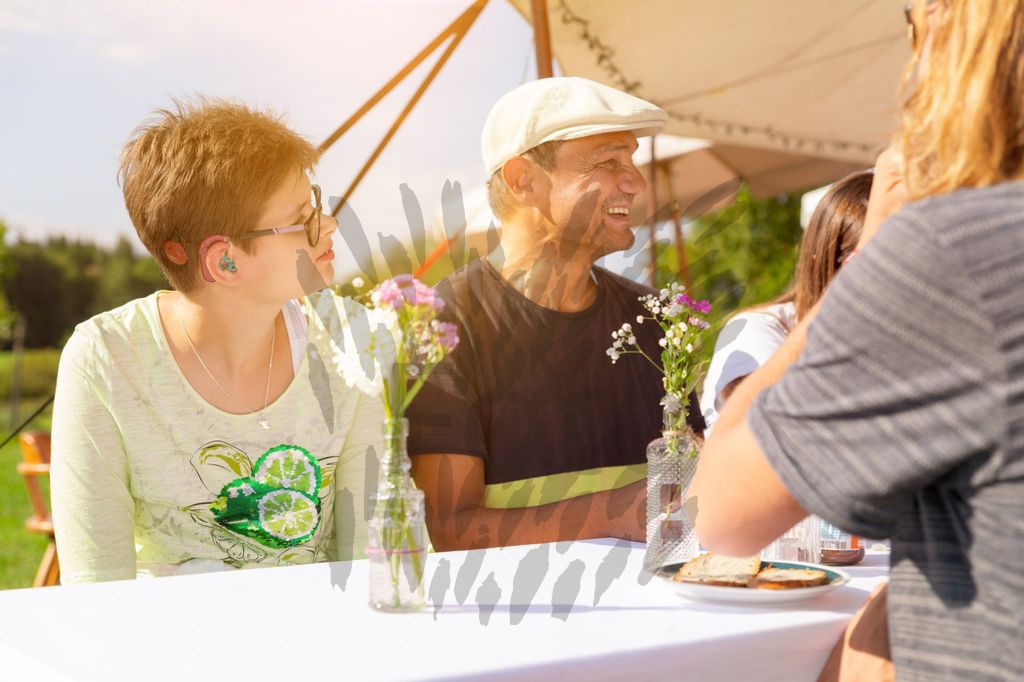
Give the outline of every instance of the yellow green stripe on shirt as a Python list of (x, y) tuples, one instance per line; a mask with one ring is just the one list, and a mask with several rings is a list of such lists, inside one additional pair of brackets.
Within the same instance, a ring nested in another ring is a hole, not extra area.
[(647, 463), (594, 468), (587, 470), (566, 472), (506, 482), (498, 484), (488, 484), (485, 488), (484, 506), (488, 508), (521, 508), (538, 506), (593, 493), (620, 488), (645, 478), (647, 474)]

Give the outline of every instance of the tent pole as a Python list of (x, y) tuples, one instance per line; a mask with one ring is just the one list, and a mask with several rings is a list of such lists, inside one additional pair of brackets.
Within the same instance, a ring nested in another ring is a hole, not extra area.
[(356, 190), (368, 172), (442, 68), (465, 36), (488, 0), (479, 0), (452, 25), (454, 36), (449, 44), (384, 136), (332, 211), (332, 216), (337, 216), (341, 209)]
[(488, 0), (478, 0), (448, 26), (371, 97), (317, 148), (321, 154), (328, 149), (346, 132), (432, 53), (448, 38), (456, 32), (471, 14), (474, 20)]
[(534, 41), (537, 71), (537, 79), (552, 77), (553, 73), (552, 63), (553, 63), (547, 5), (547, 0), (531, 0), (531, 15), (534, 34)]
[(671, 167), (667, 162), (662, 170), (666, 177), (672, 210), (672, 216), (677, 257), (677, 264), (678, 274), (682, 276), (687, 292), (693, 288), (692, 279), (689, 271), (685, 244), (683, 238), (681, 220), (681, 211), (679, 203), (676, 199)]
[(650, 139), (650, 175), (648, 183), (649, 226), (650, 236), (650, 260), (649, 283), (652, 288), (656, 288), (657, 254), (656, 234), (657, 224), (657, 194), (656, 190), (657, 172), (657, 166), (655, 152), (655, 142), (656, 136), (652, 135)]
[[(531, 0), (531, 19), (534, 35), (535, 59), (537, 67), (537, 78), (553, 77), (553, 63), (547, 7), (547, 0)], [(415, 272), (416, 277), (422, 276), (450, 247), (455, 240), (462, 237), (464, 231), (467, 226), (463, 226), (462, 230), (443, 241), (431, 252)]]

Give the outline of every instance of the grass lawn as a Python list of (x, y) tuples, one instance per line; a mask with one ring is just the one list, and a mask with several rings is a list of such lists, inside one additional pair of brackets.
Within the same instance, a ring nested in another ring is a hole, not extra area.
[[(21, 453), (17, 438), (0, 449), (0, 589), (30, 587), (47, 545), (47, 537), (29, 532), (23, 523), (32, 513), (23, 477), (15, 471), (17, 463), (21, 461)], [(47, 409), (31, 423), (27, 430), (50, 430), (51, 410)], [(19, 412), (24, 419), (43, 402), (45, 397), (22, 400)], [(9, 429), (5, 426), (1, 431), (0, 442), (8, 435)], [(48, 491), (44, 481), (44, 493)]]

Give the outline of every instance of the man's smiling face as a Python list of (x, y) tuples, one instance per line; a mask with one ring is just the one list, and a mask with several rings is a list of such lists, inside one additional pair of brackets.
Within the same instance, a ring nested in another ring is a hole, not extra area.
[(551, 183), (548, 210), (549, 216), (558, 233), (560, 248), (583, 248), (597, 257), (630, 248), (635, 238), (631, 227), (629, 213), (635, 196), (646, 188), (646, 183), (631, 159), (637, 147), (636, 138), (630, 131), (601, 134), (563, 142), (557, 147), (555, 168), (547, 172)]

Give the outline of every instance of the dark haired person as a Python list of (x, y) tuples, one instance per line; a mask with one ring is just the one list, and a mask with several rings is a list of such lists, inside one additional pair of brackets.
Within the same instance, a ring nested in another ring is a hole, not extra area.
[(823, 295), (829, 283), (853, 252), (859, 240), (865, 217), (873, 176), (869, 170), (851, 174), (833, 184), (825, 194), (812, 215), (802, 240), (792, 288), (773, 302), (738, 313), (727, 322), (718, 337), (713, 356), (704, 379), (701, 402), (709, 436), (727, 398), (743, 379), (763, 364), (775, 352), (802, 317), (808, 313)]

